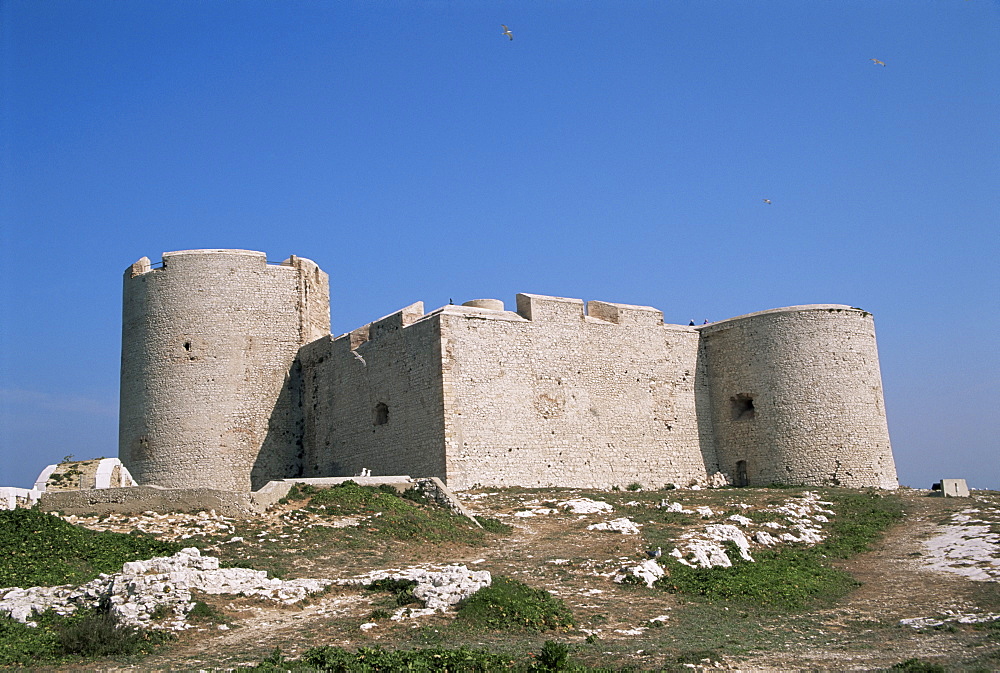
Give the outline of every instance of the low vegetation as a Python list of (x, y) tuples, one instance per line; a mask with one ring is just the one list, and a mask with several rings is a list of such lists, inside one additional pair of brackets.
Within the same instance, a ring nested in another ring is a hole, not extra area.
[(61, 616), (49, 611), (34, 618), (35, 628), (6, 617), (0, 617), (0, 666), (32, 666), (42, 662), (53, 664), (76, 661), (83, 657), (87, 658), (112, 656), (128, 658), (146, 654), (171, 639), (170, 635), (160, 632), (145, 631), (121, 625), (105, 609), (79, 610), (71, 615)]
[(353, 651), (341, 647), (323, 646), (307, 650), (300, 658), (287, 660), (278, 648), (257, 666), (246, 670), (269, 671), (327, 671), (339, 673), (366, 673), (399, 671), (430, 672), (450, 671), (468, 673), (484, 673), (511, 669), (516, 662), (482, 649), (456, 648), (430, 648), (388, 651), (377, 647), (363, 648)]
[(873, 492), (869, 493), (839, 493), (831, 495), (837, 513), (829, 527), (828, 536), (822, 543), (811, 547), (797, 546), (754, 552), (755, 562), (744, 561), (733, 544), (728, 552), (734, 566), (727, 568), (693, 568), (670, 558), (663, 559), (669, 574), (656, 583), (667, 591), (699, 596), (707, 599), (733, 601), (785, 610), (802, 610), (817, 601), (829, 601), (844, 595), (857, 586), (857, 582), (848, 574), (832, 565), (832, 559), (843, 559), (867, 550), (883, 531), (902, 517), (903, 511), (898, 498)]
[(70, 524), (55, 516), (33, 509), (0, 510), (0, 547), (5, 551), (0, 557), (0, 588), (16, 586), (23, 587), (85, 583), (103, 573), (119, 572), (124, 562), (173, 554), (183, 548), (179, 544), (159, 541), (147, 535), (97, 532)]
[[(903, 513), (899, 495), (834, 489), (821, 491), (836, 515), (822, 525), (827, 539), (815, 546), (786, 545), (773, 549), (753, 548), (755, 563), (745, 562), (731, 549), (732, 568), (701, 569), (684, 566), (667, 554), (680, 536), (740, 513), (756, 521), (785, 520), (771, 509), (800, 494), (803, 489), (760, 489), (670, 492), (669, 499), (689, 507), (712, 506), (712, 519), (659, 507), (665, 492), (623, 487), (620, 492), (572, 493), (605, 501), (641, 526), (640, 537), (586, 530), (600, 515), (576, 516), (563, 511), (518, 519), (515, 539), (502, 541), (516, 529), (494, 518), (479, 518), (482, 528), (413, 492), (348, 484), (332, 488), (295, 487), (275, 513), (236, 524), (243, 541), (230, 543), (233, 532), (196, 542), (209, 554), (223, 556), (228, 565), (250, 565), (289, 577), (340, 577), (421, 563), (461, 562), (493, 572), (494, 583), (460, 603), (454, 616), (435, 615), (400, 621), (390, 618), (403, 606), (419, 607), (412, 580), (377, 580), (362, 588), (336, 587), (297, 606), (272, 605), (252, 598), (200, 596), (187, 621), (202, 631), (181, 633), (175, 644), (162, 646), (168, 636), (119, 627), (104, 611), (88, 610), (69, 616), (39, 615), (35, 629), (0, 616), (0, 665), (77, 667), (95, 657), (130, 663), (158, 648), (160, 653), (145, 662), (152, 668), (192, 665), (232, 669), (235, 662), (260, 661), (251, 671), (561, 671), (686, 670), (719, 662), (759, 661), (762, 656), (830, 641), (850, 642), (851, 651), (877, 651), (885, 641), (899, 642), (901, 628), (894, 620), (848, 619), (831, 631), (825, 608), (849, 604), (841, 600), (858, 584), (840, 561), (867, 550)], [(22, 584), (76, 583), (119, 568), (123, 561), (173, 553), (183, 545), (157, 542), (145, 536), (91, 532), (28, 509), (0, 515), (0, 532), (12, 550), (37, 550), (18, 561), (0, 560), (0, 572), (30, 566)], [(535, 508), (555, 509), (570, 494), (553, 490), (507, 489), (478, 501), (480, 510), (506, 515)], [(656, 588), (616, 585), (609, 580), (615, 569), (634, 562), (659, 545), (667, 575)], [(996, 663), (1000, 621), (948, 627), (980, 649), (970, 661)], [(943, 657), (912, 658), (928, 651), (913, 649), (879, 660), (889, 670), (936, 671)], [(263, 610), (268, 622), (257, 648), (224, 635), (227, 627), (262, 623), (243, 621)], [(984, 610), (1000, 611), (1000, 595), (982, 602)], [(924, 637), (945, 632), (929, 629)]]
[(365, 517), (364, 525), (340, 529), (338, 537), (342, 543), (351, 546), (367, 545), (379, 539), (405, 540), (418, 539), (428, 542), (452, 541), (475, 545), (483, 541), (482, 530), (464, 517), (455, 516), (448, 510), (431, 503), (415, 488), (400, 492), (391, 486), (385, 485), (379, 487), (361, 486), (351, 480), (336, 486), (319, 489), (306, 485), (301, 485), (287, 496), (289, 500), (307, 499), (301, 511), (329, 518), (356, 516)]
[[(82, 584), (104, 573), (119, 572), (124, 562), (174, 554), (182, 545), (159, 541), (146, 535), (97, 532), (69, 524), (58, 517), (33, 509), (0, 510), (0, 544), (6, 551), (0, 558), (0, 588)], [(165, 639), (161, 636), (118, 625), (110, 614), (101, 610), (79, 610), (72, 615), (60, 616), (50, 611), (35, 618), (37, 628), (22, 624), (6, 616), (0, 616), (0, 665), (27, 665), (41, 661), (56, 661), (82, 656), (136, 655), (146, 652)]]
[(521, 582), (497, 575), (490, 586), (481, 589), (459, 604), (456, 623), (467, 627), (494, 630), (509, 630), (542, 631), (571, 628), (574, 624), (573, 616), (562, 601), (546, 591), (532, 588)]

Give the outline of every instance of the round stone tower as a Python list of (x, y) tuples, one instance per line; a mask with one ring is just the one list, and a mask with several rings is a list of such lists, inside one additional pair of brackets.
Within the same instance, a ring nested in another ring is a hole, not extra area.
[(312, 261), (294, 256), (278, 265), (267, 264), (265, 253), (241, 250), (192, 250), (164, 253), (162, 267), (153, 269), (145, 256), (125, 271), (124, 281), (119, 456), (138, 483), (174, 488), (193, 487), (240, 491), (257, 489), (269, 480), (296, 475), (301, 469), (301, 440), (294, 363), (300, 346), (330, 333), (328, 276)]
[(765, 486), (772, 483), (897, 489), (898, 484), (890, 446), (872, 315), (862, 310), (841, 305), (809, 305), (770, 310), (730, 319), (699, 328), (702, 338), (702, 356), (708, 372), (713, 430), (720, 470), (728, 474), (737, 485)]

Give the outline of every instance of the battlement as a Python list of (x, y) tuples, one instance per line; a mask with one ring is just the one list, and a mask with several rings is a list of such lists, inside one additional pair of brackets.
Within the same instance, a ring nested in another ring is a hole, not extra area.
[(274, 268), (294, 270), (302, 266), (319, 268), (312, 260), (293, 255), (279, 263), (268, 262), (265, 252), (237, 249), (194, 249), (190, 250), (163, 252), (160, 266), (155, 266), (148, 257), (142, 257), (127, 268), (125, 274), (127, 278), (132, 278), (152, 272), (159, 272), (165, 270), (178, 270), (183, 271), (216, 265), (227, 260), (252, 269)]
[(764, 317), (798, 314), (805, 314), (811, 312), (826, 313), (853, 314), (862, 317), (871, 317), (870, 313), (861, 309), (845, 305), (833, 304), (812, 304), (808, 305), (799, 305), (765, 310), (742, 315), (711, 323), (694, 328), (704, 335), (710, 334), (728, 329), (748, 320)]
[(652, 307), (622, 304), (597, 301), (588, 301), (587, 306), (587, 312), (590, 317), (617, 324), (632, 326), (663, 326), (663, 315), (661, 311)]
[(664, 323), (662, 310), (649, 306), (520, 293), (510, 311), (500, 299), (480, 298), (427, 311), (419, 301), (336, 337), (330, 334), (328, 276), (311, 260), (294, 256), (274, 265), (263, 252), (235, 249), (166, 251), (158, 265), (143, 256), (125, 271), (119, 454), (139, 483), (246, 490), (274, 478), (346, 476), (370, 472), (438, 477), (453, 485), (591, 486), (709, 483), (721, 471), (739, 486), (778, 483), (894, 487), (895, 475), (885, 418), (873, 321), (866, 311), (840, 304), (799, 305), (751, 313), (700, 326)]
[(584, 302), (580, 299), (576, 299), (528, 294), (516, 294), (517, 313), (528, 320), (537, 321), (562, 321), (566, 322), (583, 321), (585, 317), (584, 308)]

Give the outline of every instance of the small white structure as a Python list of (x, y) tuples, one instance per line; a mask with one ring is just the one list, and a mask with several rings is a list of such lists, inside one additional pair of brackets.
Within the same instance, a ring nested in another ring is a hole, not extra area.
[(32, 507), (52, 485), (53, 490), (83, 490), (125, 487), (137, 485), (126, 467), (116, 458), (102, 458), (93, 460), (58, 463), (46, 466), (40, 473), (31, 489), (12, 487), (0, 487), (0, 509), (14, 509), (18, 507)]
[(13, 487), (0, 487), (0, 509), (12, 510), (18, 507), (31, 507), (38, 499), (41, 492), (34, 489), (28, 489)]
[(965, 479), (941, 479), (941, 492), (944, 497), (969, 497), (970, 493)]

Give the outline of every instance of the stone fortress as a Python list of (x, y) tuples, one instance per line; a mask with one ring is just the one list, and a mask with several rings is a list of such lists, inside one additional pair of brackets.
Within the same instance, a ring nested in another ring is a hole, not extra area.
[(889, 441), (872, 315), (855, 307), (821, 304), (772, 309), (696, 327), (664, 324), (661, 311), (647, 307), (519, 293), (514, 312), (497, 299), (480, 299), (425, 312), (420, 302), (338, 337), (330, 335), (329, 278), (313, 261), (294, 256), (279, 264), (269, 264), (264, 253), (241, 250), (190, 250), (165, 253), (156, 269), (145, 256), (125, 271), (124, 290), (119, 457), (138, 483), (170, 488), (204, 488), (246, 492), (284, 478), (397, 475), (440, 478), (453, 490), (475, 486), (594, 487), (785, 484), (893, 488), (898, 485)]

